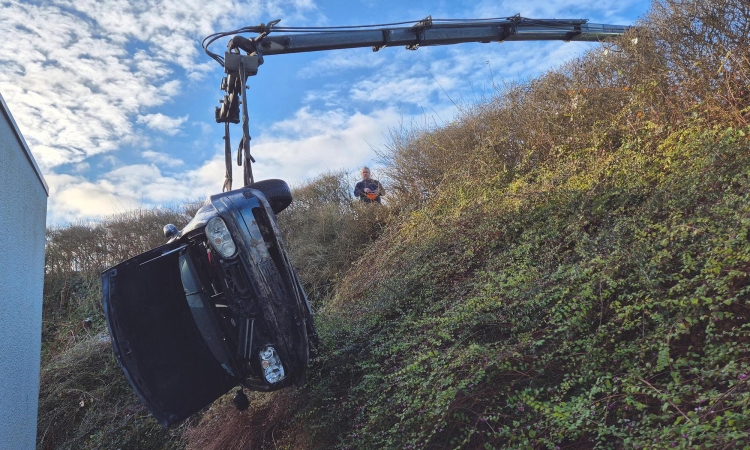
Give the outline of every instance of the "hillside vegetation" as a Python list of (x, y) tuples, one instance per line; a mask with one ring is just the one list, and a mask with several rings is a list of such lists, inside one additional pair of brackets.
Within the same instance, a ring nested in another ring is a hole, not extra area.
[[(303, 389), (251, 396), (252, 408), (240, 414), (225, 397), (192, 422), (172, 431), (162, 431), (137, 402), (108, 351), (95, 289), (78, 299), (69, 280), (85, 280), (83, 267), (64, 263), (66, 278), (51, 270), (45, 302), (45, 354), (40, 405), (40, 446), (108, 447), (118, 435), (123, 447), (342, 449), (503, 448), (536, 449), (633, 448), (742, 448), (750, 445), (750, 130), (750, 6), (743, 0), (696, 1), (659, 0), (631, 34), (527, 83), (499, 87), (494, 99), (463, 109), (460, 119), (444, 127), (395, 131), (390, 146), (381, 153), (389, 181), (388, 206), (351, 204), (344, 174), (330, 173), (296, 189), (294, 206), (279, 216), (296, 266), (313, 299), (322, 346)], [(53, 246), (68, 229), (51, 230), (48, 249)], [(75, 355), (96, 363), (96, 371), (86, 371)], [(60, 292), (68, 292), (67, 303), (56, 303)], [(70, 325), (91, 316), (93, 325)]]

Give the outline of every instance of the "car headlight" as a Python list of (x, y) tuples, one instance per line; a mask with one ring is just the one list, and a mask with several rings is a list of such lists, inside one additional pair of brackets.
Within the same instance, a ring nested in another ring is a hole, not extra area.
[(236, 252), (236, 246), (224, 221), (219, 217), (214, 217), (206, 224), (206, 234), (213, 248), (224, 258), (231, 258)]
[(267, 346), (260, 352), (261, 366), (263, 370), (264, 376), (267, 381), (272, 384), (279, 382), (285, 378), (285, 373), (279, 357), (274, 348), (270, 346)]

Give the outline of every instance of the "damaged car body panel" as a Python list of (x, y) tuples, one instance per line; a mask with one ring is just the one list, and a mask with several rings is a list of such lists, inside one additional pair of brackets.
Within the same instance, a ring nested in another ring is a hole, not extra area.
[(155, 417), (166, 427), (180, 422), (209, 404), (238, 384), (257, 391), (271, 391), (303, 383), (309, 359), (310, 346), (317, 338), (308, 301), (295, 270), (289, 261), (272, 208), (262, 192), (251, 188), (244, 188), (213, 196), (182, 231), (174, 235), (167, 244), (117, 265), (102, 274), (104, 307), (116, 356), (128, 379)]

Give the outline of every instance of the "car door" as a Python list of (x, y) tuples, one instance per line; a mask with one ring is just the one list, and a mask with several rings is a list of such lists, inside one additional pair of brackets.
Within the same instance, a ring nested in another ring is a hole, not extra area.
[(127, 378), (136, 392), (161, 424), (168, 427), (177, 424), (203, 408), (238, 384), (238, 380), (230, 375), (213, 356), (197, 326), (187, 300), (180, 273), (180, 252), (185, 248), (176, 241), (130, 259), (102, 273), (103, 303), (115, 355)]

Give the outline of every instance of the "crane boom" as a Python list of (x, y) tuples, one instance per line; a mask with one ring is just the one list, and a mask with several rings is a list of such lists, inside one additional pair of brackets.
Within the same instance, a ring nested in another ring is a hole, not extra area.
[[(331, 50), (370, 47), (374, 51), (393, 46), (403, 46), (412, 51), (420, 47), (475, 42), (483, 43), (513, 41), (548, 41), (553, 40), (595, 42), (622, 35), (628, 30), (630, 26), (588, 23), (588, 19), (529, 19), (517, 15), (504, 18), (465, 20), (434, 19), (430, 16), (412, 25), (408, 22), (370, 26), (318, 27), (305, 28), (276, 26), (280, 20), (232, 31), (216, 33), (205, 38), (202, 45), (206, 53), (222, 65), (227, 75), (222, 79), (221, 88), (226, 94), (220, 102), (222, 106), (216, 108), (215, 121), (225, 125), (225, 146), (226, 172), (224, 190), (232, 189), (232, 173), (229, 123), (240, 123), (240, 108), (241, 104), (242, 137), (237, 154), (238, 165), (244, 165), (244, 182), (247, 187), (254, 182), (250, 163), (256, 162), (250, 154), (250, 142), (246, 84), (247, 78), (257, 74), (259, 66), (264, 63), (264, 56)], [(207, 49), (215, 40), (228, 36), (232, 36), (223, 58)], [(259, 33), (255, 38), (242, 37), (239, 33)]]
[[(587, 19), (569, 20), (531, 20), (533, 19), (515, 18), (486, 21), (467, 21), (439, 23), (428, 18), (410, 27), (396, 27), (360, 30), (327, 31), (299, 34), (275, 34), (264, 37), (260, 43), (260, 51), (264, 56), (317, 51), (367, 47), (371, 47), (376, 51), (384, 47), (405, 46), (410, 49), (427, 46), (455, 44), (473, 42), (485, 42), (553, 40), (595, 42), (623, 34), (629, 27), (625, 26), (587, 23)], [(243, 49), (257, 52), (257, 46)]]

